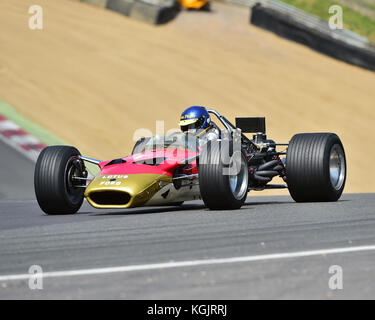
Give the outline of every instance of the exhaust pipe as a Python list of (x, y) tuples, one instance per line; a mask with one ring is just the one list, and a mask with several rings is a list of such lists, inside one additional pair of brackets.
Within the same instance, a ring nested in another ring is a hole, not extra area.
[(274, 166), (278, 165), (278, 160), (274, 160), (267, 162), (264, 164), (263, 164), (258, 167), (258, 171), (262, 171), (267, 170), (274, 167)]
[(280, 172), (283, 168), (283, 166), (279, 164), (279, 160), (273, 160), (260, 165), (254, 174), (254, 179), (262, 183), (267, 183), (271, 181), (273, 177), (280, 175)]

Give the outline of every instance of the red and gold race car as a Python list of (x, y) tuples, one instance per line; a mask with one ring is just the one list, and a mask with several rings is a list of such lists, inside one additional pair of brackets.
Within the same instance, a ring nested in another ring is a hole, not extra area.
[[(138, 139), (130, 156), (107, 161), (102, 161), (83, 156), (76, 148), (69, 146), (51, 146), (42, 150), (36, 164), (34, 181), (36, 197), (40, 207), (46, 214), (73, 214), (79, 210), (85, 197), (92, 207), (103, 209), (121, 209), (144, 206), (182, 205), (184, 201), (201, 199), (208, 208), (214, 210), (230, 210), (240, 208), (244, 203), (249, 191), (280, 188), (288, 188), (291, 196), (297, 202), (338, 201), (343, 191), (346, 179), (346, 160), (343, 146), (338, 136), (333, 133), (306, 133), (294, 135), (288, 144), (281, 144), (267, 138), (265, 132), (265, 118), (244, 117), (236, 118), (236, 126), (215, 110), (207, 110), (217, 117), (219, 134), (218, 138), (206, 141), (195, 135), (178, 132), (165, 136), (155, 136)], [(89, 176), (86, 163), (96, 164), (100, 172), (94, 176)], [(283, 184), (270, 184), (273, 177), (281, 177)], [(254, 133), (251, 139), (245, 133)]]

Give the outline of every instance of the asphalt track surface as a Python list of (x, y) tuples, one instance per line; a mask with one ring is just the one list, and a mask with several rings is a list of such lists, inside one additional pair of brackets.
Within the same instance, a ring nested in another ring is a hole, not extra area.
[(0, 200), (17, 200), (34, 199), (35, 197), (33, 187), (34, 163), (22, 155), (17, 151), (4, 143), (0, 140)]
[[(375, 298), (375, 199), (373, 194), (354, 195), (346, 194), (337, 203), (315, 203), (297, 204), (288, 196), (269, 197), (249, 196), (246, 205), (238, 211), (209, 211), (198, 201), (185, 204), (181, 207), (143, 208), (124, 210), (96, 210), (85, 204), (77, 214), (68, 216), (44, 216), (35, 201), (0, 201), (0, 299), (28, 298), (65, 299), (225, 299), (286, 299)], [(63, 271), (62, 275), (43, 278), (43, 290), (29, 290), (28, 280), (1, 280), (1, 276), (27, 274), (31, 265), (40, 265), (45, 272)], [(329, 268), (333, 264), (343, 268), (343, 290), (332, 290), (328, 288)], [(356, 248), (360, 246), (374, 246), (343, 253), (303, 255), (313, 250), (340, 248)], [(296, 253), (297, 257), (277, 255), (271, 259), (262, 255)], [(232, 257), (250, 257), (249, 261), (230, 262)], [(207, 259), (228, 259), (217, 263), (204, 264)], [(64, 271), (84, 270), (80, 275), (69, 275)], [(186, 262), (200, 260), (199, 265), (193, 266)], [(100, 273), (101, 268), (123, 267), (119, 269), (105, 269), (105, 273)], [(133, 266), (143, 266), (140, 270)]]
[[(262, 197), (260, 193), (251, 192), (244, 207), (235, 211), (208, 211), (201, 201), (187, 202), (181, 207), (138, 208), (125, 210), (95, 210), (85, 203), (77, 214), (66, 216), (45, 216), (34, 199), (33, 182), (34, 164), (9, 147), (0, 143), (0, 299), (227, 299), (321, 299), (350, 298), (375, 299), (375, 194), (346, 194), (337, 203), (315, 203), (297, 204), (288, 196)], [(42, 290), (30, 290), (28, 284), (28, 272), (31, 265), (40, 265), (45, 275)], [(331, 265), (339, 265), (343, 271), (343, 290), (331, 290), (327, 284), (331, 276), (328, 272)], [(12, 280), (13, 275), (27, 275), (22, 280)], [(349, 252), (338, 252), (337, 248), (347, 248)], [(57, 275), (49, 272), (63, 271)], [(79, 274), (71, 276), (71, 271)]]

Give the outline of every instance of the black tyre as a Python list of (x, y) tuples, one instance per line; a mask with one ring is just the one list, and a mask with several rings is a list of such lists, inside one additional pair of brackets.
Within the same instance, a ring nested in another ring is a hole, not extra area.
[(306, 202), (337, 201), (340, 197), (344, 189), (346, 178), (346, 160), (343, 146), (338, 136), (333, 133), (306, 133), (293, 136), (288, 147), (286, 162), (286, 174), (288, 189), (293, 199), (297, 202)]
[(218, 210), (233, 209), (237, 209), (241, 207), (245, 201), (247, 197), (249, 173), (247, 162), (245, 157), (242, 151), (233, 151), (229, 141), (229, 147), (223, 149), (223, 144), (218, 141), (210, 141), (202, 148), (201, 155), (199, 159), (199, 183), (201, 196), (206, 206), (210, 209)]
[(76, 148), (68, 146), (53, 146), (43, 149), (38, 158), (35, 169), (34, 178), (34, 184), (36, 197), (40, 207), (47, 215), (68, 214), (72, 214), (77, 212), (80, 208), (82, 204), (84, 196), (84, 189), (85, 181), (76, 178), (87, 178), (87, 173), (82, 160), (78, 159), (80, 153)]

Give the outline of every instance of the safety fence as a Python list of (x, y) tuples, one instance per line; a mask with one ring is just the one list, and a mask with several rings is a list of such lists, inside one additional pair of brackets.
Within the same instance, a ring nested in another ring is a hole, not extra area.
[(156, 25), (165, 23), (173, 19), (177, 15), (179, 11), (179, 7), (175, 0), (74, 0), (72, 1), (84, 2), (95, 5), (115, 11), (126, 16), (147, 22)]
[(315, 50), (330, 56), (355, 65), (371, 70), (375, 71), (375, 49), (366, 38), (348, 30), (342, 29), (331, 29), (328, 23), (299, 9), (276, 0), (220, 0), (220, 1), (238, 5), (251, 7), (250, 19), (250, 23), (273, 32), (283, 37), (306, 45)]

